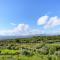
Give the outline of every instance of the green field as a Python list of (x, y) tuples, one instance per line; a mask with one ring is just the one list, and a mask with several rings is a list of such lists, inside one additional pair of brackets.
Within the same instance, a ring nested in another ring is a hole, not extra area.
[(5, 40), (1, 40), (0, 43), (0, 60), (60, 60), (60, 36), (39, 36), (30, 38), (24, 38), (12, 39), (8, 40), (10, 39)]

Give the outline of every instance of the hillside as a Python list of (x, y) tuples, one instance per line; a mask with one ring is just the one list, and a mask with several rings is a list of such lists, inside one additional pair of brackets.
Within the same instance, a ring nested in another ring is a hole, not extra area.
[[(0, 43), (0, 60), (10, 60), (8, 59), (14, 60), (59, 60), (60, 59), (59, 55), (60, 57), (60, 36), (33, 36), (35, 37), (27, 38), (23, 38), (11, 39), (7, 40), (9, 39), (5, 40), (1, 40)], [(32, 59), (31, 58), (32, 56)]]

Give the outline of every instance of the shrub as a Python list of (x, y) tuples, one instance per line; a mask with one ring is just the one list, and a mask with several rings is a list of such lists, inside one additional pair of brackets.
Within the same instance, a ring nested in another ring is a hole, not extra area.
[(60, 51), (55, 51), (55, 53), (54, 54), (58, 56), (60, 56)]
[(52, 60), (52, 57), (50, 56), (48, 56), (48, 60)]
[(29, 56), (35, 55), (33, 53), (33, 52), (25, 50), (25, 51), (22, 52), (22, 55)]
[(49, 52), (50, 55), (53, 55), (56, 50), (56, 48), (54, 47), (50, 47)]
[(37, 52), (41, 54), (46, 55), (49, 53), (49, 48), (45, 46), (43, 47), (40, 49), (39, 48)]

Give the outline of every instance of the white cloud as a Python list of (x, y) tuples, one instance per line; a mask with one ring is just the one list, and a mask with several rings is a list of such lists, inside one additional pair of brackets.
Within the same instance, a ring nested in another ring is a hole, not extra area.
[(40, 17), (37, 21), (37, 24), (40, 25), (46, 24), (47, 20), (48, 20), (49, 16), (44, 16)]
[(60, 18), (59, 18), (56, 16), (52, 17), (50, 17), (48, 22), (47, 23), (44, 27), (45, 29), (49, 28), (53, 28), (59, 25), (60, 25)]
[(29, 25), (25, 24), (20, 24), (12, 30), (15, 32), (24, 31), (25, 31), (29, 29)]
[(44, 30), (45, 29), (48, 29), (53, 28), (59, 25), (60, 25), (60, 18), (57, 16), (50, 17), (48, 16), (44, 16), (40, 17), (37, 21), (38, 26), (39, 25), (43, 25)]
[(0, 30), (0, 35), (5, 36), (19, 36), (30, 35), (41, 34), (42, 32), (42, 30), (36, 29), (33, 28), (32, 30), (31, 27), (27, 24), (18, 24), (17, 26), (12, 29), (6, 30)]
[(9, 36), (13, 35), (17, 36), (18, 35), (24, 35), (27, 30), (29, 29), (29, 25), (25, 24), (19, 24), (19, 25), (12, 29), (6, 30), (2, 30), (0, 31), (0, 35), (9, 35)]

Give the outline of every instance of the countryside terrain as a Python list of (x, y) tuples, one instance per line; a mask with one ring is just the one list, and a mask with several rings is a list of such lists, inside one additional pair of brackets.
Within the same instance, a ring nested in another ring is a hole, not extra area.
[(22, 38), (12, 39), (0, 40), (0, 60), (60, 60), (60, 36), (33, 36), (35, 37), (27, 38)]

